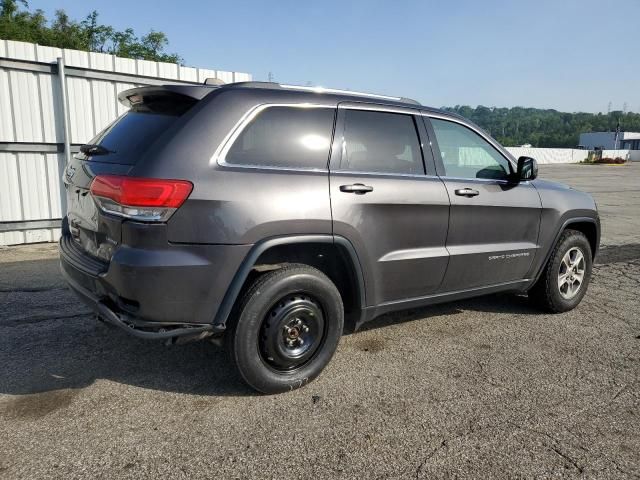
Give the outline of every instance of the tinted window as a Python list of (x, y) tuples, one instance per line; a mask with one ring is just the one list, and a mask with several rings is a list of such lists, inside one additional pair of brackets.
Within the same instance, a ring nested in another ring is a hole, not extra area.
[(424, 170), (419, 141), (413, 117), (409, 115), (392, 113), (347, 109), (345, 113), (344, 146), (340, 168), (344, 170), (370, 172), (410, 174), (424, 174)]
[(334, 109), (325, 108), (277, 107), (269, 107), (260, 112), (238, 137), (226, 155), (226, 163), (242, 165), (253, 165), (282, 167), (327, 168), (328, 158), (334, 119)]
[(89, 141), (87, 145), (98, 145), (104, 148), (96, 149), (98, 153), (78, 153), (76, 158), (110, 163), (127, 164), (131, 165), (135, 164), (145, 150), (167, 130), (177, 119), (197, 102), (193, 99), (177, 95), (150, 95), (144, 97), (144, 102), (136, 105), (113, 122)]
[(464, 178), (505, 179), (510, 173), (509, 162), (489, 143), (479, 135), (470, 129), (458, 123), (443, 120), (431, 119), (446, 175), (451, 177)]

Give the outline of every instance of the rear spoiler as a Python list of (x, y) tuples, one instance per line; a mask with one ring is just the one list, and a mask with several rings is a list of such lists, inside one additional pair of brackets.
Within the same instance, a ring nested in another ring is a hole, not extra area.
[(143, 102), (145, 96), (159, 96), (163, 95), (172, 96), (180, 96), (192, 99), (196, 101), (200, 100), (219, 87), (208, 85), (164, 85), (160, 86), (154, 86), (138, 87), (122, 91), (118, 95), (119, 102), (125, 106), (130, 107), (135, 104)]

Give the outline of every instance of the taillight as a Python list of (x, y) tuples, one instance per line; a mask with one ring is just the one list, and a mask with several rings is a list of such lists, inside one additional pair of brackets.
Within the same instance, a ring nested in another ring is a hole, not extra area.
[(97, 204), (103, 211), (124, 217), (144, 221), (167, 221), (175, 210), (181, 206), (191, 193), (193, 186), (191, 182), (180, 180), (173, 180), (107, 175), (98, 175), (92, 181), (90, 191)]

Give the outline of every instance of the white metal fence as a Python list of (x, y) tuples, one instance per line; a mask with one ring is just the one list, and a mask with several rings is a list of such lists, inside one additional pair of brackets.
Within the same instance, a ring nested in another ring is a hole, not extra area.
[(206, 77), (216, 77), (226, 82), (251, 80), (251, 75), (244, 73), (186, 67), (174, 64), (120, 58), (111, 55), (45, 47), (29, 43), (0, 40), (0, 245), (27, 243), (57, 240), (64, 202), (60, 187), (62, 170), (68, 157), (126, 109), (117, 101), (117, 92), (136, 86), (172, 83), (202, 83)]
[[(591, 151), (582, 149), (556, 148), (515, 147), (505, 147), (515, 158), (522, 156), (527, 156), (535, 158), (539, 164), (577, 163), (586, 160)], [(636, 150), (602, 150), (602, 158), (622, 158), (627, 161), (640, 161), (640, 151)]]
[(539, 164), (564, 163), (576, 163), (584, 161), (588, 157), (589, 151), (582, 149), (556, 148), (513, 147), (505, 147), (516, 159), (522, 156), (534, 157)]

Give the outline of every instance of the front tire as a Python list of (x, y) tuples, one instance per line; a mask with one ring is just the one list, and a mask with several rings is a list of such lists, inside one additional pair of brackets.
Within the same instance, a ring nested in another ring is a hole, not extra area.
[(556, 313), (568, 311), (576, 307), (580, 302), (586, 293), (592, 272), (592, 253), (590, 244), (584, 233), (569, 229), (563, 232), (547, 263), (539, 279), (529, 292), (529, 297), (534, 305), (546, 310)]
[(317, 377), (332, 358), (342, 334), (344, 319), (343, 303), (339, 292), (330, 279), (320, 271), (307, 265), (289, 264), (277, 270), (263, 274), (252, 283), (242, 297), (229, 330), (225, 335), (227, 349), (241, 376), (248, 385), (263, 393), (272, 394), (299, 388)]

